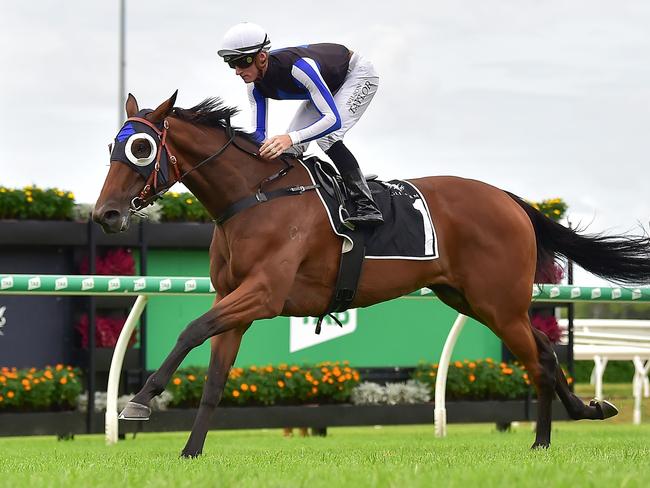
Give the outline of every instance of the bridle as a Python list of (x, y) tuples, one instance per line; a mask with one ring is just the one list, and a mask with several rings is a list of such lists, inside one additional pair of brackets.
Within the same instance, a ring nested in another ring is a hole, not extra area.
[[(162, 124), (162, 130), (148, 120), (142, 117), (131, 117), (126, 120), (144, 124), (153, 130), (157, 135), (160, 142), (160, 146), (157, 152), (156, 159), (153, 170), (147, 179), (143, 188), (137, 197), (133, 198), (130, 205), (130, 212), (133, 214), (140, 214), (143, 209), (152, 204), (159, 199), (175, 184), (182, 181), (186, 176), (200, 167), (221, 155), (234, 141), (236, 134), (231, 125), (229, 117), (226, 120), (226, 132), (228, 136), (228, 141), (215, 153), (209, 156), (188, 170), (181, 174), (177, 163), (177, 159), (171, 153), (167, 144), (167, 134), (169, 130), (169, 123), (166, 118)], [(170, 174), (170, 181), (166, 182), (160, 187), (158, 187), (159, 174), (161, 170), (160, 161), (163, 149), (166, 152), (172, 172)]]
[[(142, 215), (142, 210), (159, 199), (175, 184), (181, 181), (189, 174), (222, 155), (230, 144), (249, 155), (261, 160), (260, 155), (243, 147), (237, 143), (236, 138), (237, 132), (232, 128), (230, 117), (226, 117), (224, 121), (226, 134), (228, 139), (220, 149), (181, 174), (176, 159), (171, 153), (167, 144), (167, 135), (170, 128), (167, 118), (162, 122), (162, 130), (148, 120), (142, 117), (131, 117), (126, 120), (144, 124), (155, 132), (160, 142), (153, 170), (146, 180), (145, 185), (138, 195), (131, 201), (129, 210), (131, 214)], [(216, 224), (221, 224), (230, 217), (242, 210), (277, 197), (297, 195), (319, 187), (319, 185), (298, 186), (285, 188), (267, 193), (263, 192), (263, 185), (284, 176), (295, 166), (288, 163), (282, 155), (279, 159), (284, 163), (285, 167), (270, 176), (266, 177), (258, 184), (258, 188), (255, 194), (237, 201), (225, 210), (223, 214), (215, 219)], [(158, 187), (159, 176), (161, 169), (160, 163), (163, 149), (167, 155), (169, 163), (172, 169), (169, 180)]]

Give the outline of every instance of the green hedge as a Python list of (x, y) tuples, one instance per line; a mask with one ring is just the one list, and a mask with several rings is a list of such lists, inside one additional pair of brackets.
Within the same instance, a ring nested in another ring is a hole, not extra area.
[[(634, 376), (634, 366), (632, 361), (608, 361), (603, 379), (604, 383), (631, 383)], [(574, 361), (575, 371), (575, 379), (577, 383), (589, 383), (592, 370), (593, 370), (594, 365), (593, 361)]]

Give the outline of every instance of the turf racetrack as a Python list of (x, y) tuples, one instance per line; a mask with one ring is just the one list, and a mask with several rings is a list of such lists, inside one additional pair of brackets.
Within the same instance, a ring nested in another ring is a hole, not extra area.
[(58, 441), (51, 437), (0, 438), (0, 487), (33, 487), (50, 486), (73, 487), (206, 487), (221, 486), (254, 487), (361, 487), (370, 486), (393, 487), (551, 487), (650, 487), (650, 423), (640, 426), (582, 422), (578, 423), (558, 422), (554, 424), (552, 446), (549, 451), (530, 451), (533, 440), (530, 424), (523, 424), (508, 433), (497, 433), (493, 425), (451, 425), (447, 439), (435, 439), (431, 426), (368, 428), (330, 428), (326, 438), (283, 438), (280, 431), (214, 431), (209, 434), (204, 456), (191, 460), (177, 458), (187, 437), (186, 433), (160, 434), (140, 434), (134, 441), (130, 437), (116, 446), (105, 447), (101, 436), (79, 436), (73, 441)]

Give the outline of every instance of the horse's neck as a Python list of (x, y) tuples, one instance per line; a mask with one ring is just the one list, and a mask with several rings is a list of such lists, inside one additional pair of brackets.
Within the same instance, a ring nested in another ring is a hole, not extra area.
[[(231, 205), (237, 201), (255, 192), (261, 180), (270, 175), (276, 166), (252, 156), (230, 144), (222, 154), (188, 174), (183, 180), (183, 184), (195, 195), (213, 217), (218, 217)], [(192, 126), (193, 133), (187, 132), (185, 136), (179, 136), (175, 141), (178, 153), (177, 157), (181, 163), (184, 172), (194, 167), (206, 158), (216, 153), (228, 143), (225, 131), (217, 129), (197, 132)]]

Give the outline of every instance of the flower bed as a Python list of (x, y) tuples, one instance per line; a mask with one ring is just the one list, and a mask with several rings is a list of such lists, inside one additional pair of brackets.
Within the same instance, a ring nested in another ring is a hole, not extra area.
[[(486, 360), (466, 361), (455, 361), (449, 365), (446, 394), (449, 400), (504, 400), (525, 398), (528, 393), (530, 382), (525, 369), (517, 363), (497, 363), (488, 357)], [(429, 384), (433, 393), (438, 370), (438, 363), (432, 364), (419, 364), (413, 375), (414, 379)]]
[(76, 407), (77, 398), (82, 390), (79, 369), (59, 364), (53, 367), (49, 366), (42, 370), (8, 368), (4, 367), (0, 369), (0, 412), (26, 412), (64, 410), (70, 410)]
[[(284, 405), (344, 403), (348, 401), (355, 386), (359, 384), (359, 373), (346, 362), (325, 362), (310, 366), (287, 365), (237, 368), (231, 369), (220, 405)], [(188, 368), (177, 371), (167, 389), (174, 395), (169, 406), (174, 407), (192, 408), (199, 405), (207, 368)]]

